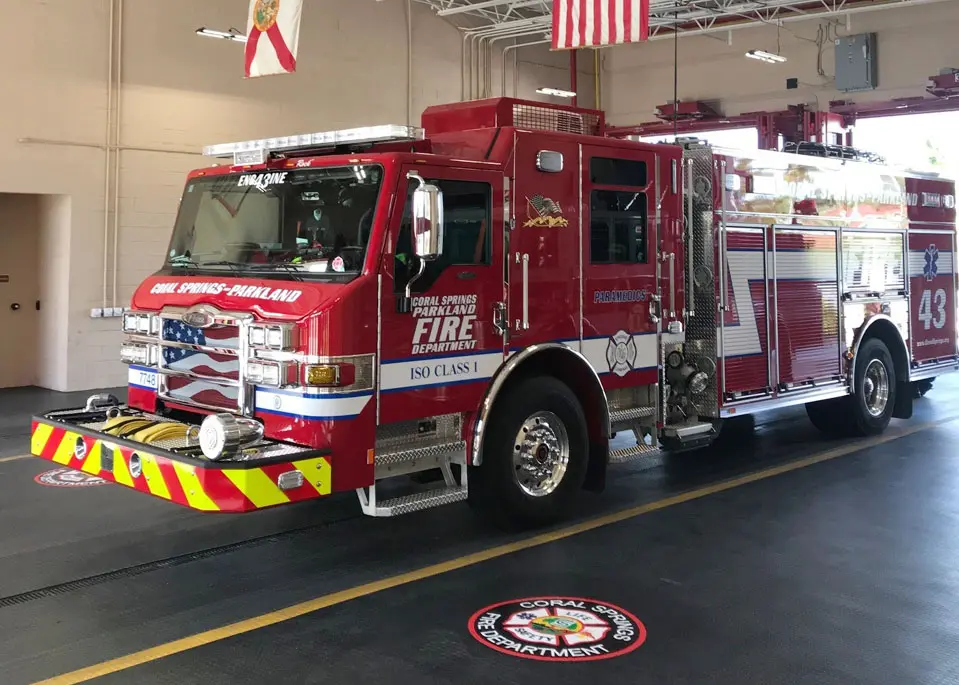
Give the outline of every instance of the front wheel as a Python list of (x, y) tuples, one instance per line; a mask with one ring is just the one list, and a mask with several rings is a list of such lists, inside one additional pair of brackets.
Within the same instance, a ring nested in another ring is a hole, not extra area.
[(575, 395), (567, 385), (552, 377), (532, 377), (508, 389), (498, 400), (488, 423), (482, 450), (482, 465), (470, 468), (468, 492), (471, 507), (500, 528), (521, 528), (548, 524), (569, 517), (584, 483), (589, 452), (587, 427), (583, 409)]

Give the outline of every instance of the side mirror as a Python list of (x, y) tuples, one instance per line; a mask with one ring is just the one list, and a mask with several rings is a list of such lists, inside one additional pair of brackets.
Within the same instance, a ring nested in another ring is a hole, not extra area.
[(412, 200), (413, 240), (414, 250), (417, 257), (424, 261), (434, 261), (442, 254), (443, 248), (444, 223), (443, 210), (443, 193), (437, 186), (427, 183), (417, 172), (409, 172), (406, 177), (418, 180), (419, 186), (414, 190)]

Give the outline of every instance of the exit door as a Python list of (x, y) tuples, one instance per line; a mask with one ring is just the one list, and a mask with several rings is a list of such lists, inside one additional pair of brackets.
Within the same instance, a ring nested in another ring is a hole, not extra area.
[(39, 281), (38, 262), (40, 223), (39, 218), (39, 198), (33, 195), (13, 194), (0, 194), (0, 283), (0, 351), (0, 388), (34, 385), (38, 380), (37, 370)]

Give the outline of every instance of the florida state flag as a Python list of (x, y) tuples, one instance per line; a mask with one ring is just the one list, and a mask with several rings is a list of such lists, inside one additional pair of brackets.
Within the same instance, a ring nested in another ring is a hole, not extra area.
[(594, 47), (647, 41), (649, 32), (649, 19), (650, 7), (649, 0), (553, 0), (552, 25), (552, 48), (561, 50)]
[(296, 59), (300, 22), (302, 11), (302, 0), (251, 0), (247, 28), (247, 41), (245, 49), (245, 77), (254, 77), (282, 73), (290, 73), (296, 71)]

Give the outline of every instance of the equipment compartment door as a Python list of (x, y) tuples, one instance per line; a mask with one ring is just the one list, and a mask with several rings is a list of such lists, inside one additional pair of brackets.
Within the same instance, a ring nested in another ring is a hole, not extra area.
[(767, 229), (726, 226), (724, 244), (726, 256), (725, 291), (720, 291), (723, 313), (721, 321), (721, 352), (724, 392), (741, 394), (764, 393), (771, 391), (769, 355), (770, 320), (769, 313), (769, 275), (767, 271)]
[(841, 342), (839, 330), (839, 277), (838, 233), (831, 229), (789, 229), (776, 227), (773, 236), (773, 266), (775, 310), (774, 348), (778, 357), (778, 386), (794, 385), (818, 381), (839, 379), (842, 373)]
[(911, 344), (913, 359), (918, 362), (931, 363), (950, 360), (956, 357), (956, 294), (954, 259), (954, 234), (934, 231), (923, 232), (911, 231), (908, 239), (909, 255), (908, 259), (911, 319)]
[(658, 244), (656, 201), (661, 191), (656, 181), (658, 156), (648, 151), (629, 151), (598, 146), (582, 146), (582, 229), (583, 291), (582, 352), (603, 378), (604, 385), (609, 389), (657, 382), (660, 350), (658, 335), (662, 314), (671, 304), (668, 284), (661, 288), (657, 280)]
[[(503, 339), (493, 322), (503, 297), (503, 175), (488, 171), (419, 165), (402, 167), (397, 189), (397, 205), (390, 220), (380, 296), (381, 366), (379, 420), (381, 424), (474, 410), (482, 397), (487, 383), (503, 361)], [(411, 195), (419, 181), (406, 179), (406, 173), (414, 170), (442, 190), (444, 205), (444, 243), (441, 258), (428, 264), (421, 278), (413, 282), (410, 312), (398, 312), (398, 302), (411, 275), (418, 271), (418, 259), (413, 255), (411, 232)]]

